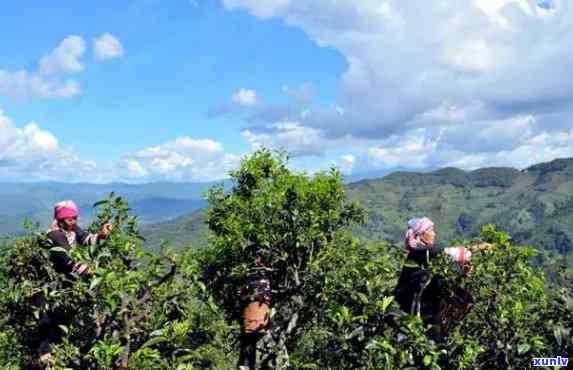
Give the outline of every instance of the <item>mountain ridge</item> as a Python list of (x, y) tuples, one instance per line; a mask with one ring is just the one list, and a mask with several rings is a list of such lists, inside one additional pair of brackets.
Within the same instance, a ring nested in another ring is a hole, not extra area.
[[(407, 219), (426, 214), (436, 222), (440, 243), (445, 244), (452, 240), (475, 237), (483, 224), (494, 223), (511, 234), (516, 242), (534, 245), (551, 253), (571, 254), (573, 247), (573, 158), (562, 158), (548, 162), (540, 163), (520, 170), (510, 167), (488, 167), (467, 171), (450, 167), (425, 173), (401, 171), (392, 173), (378, 179), (366, 179), (346, 185), (348, 197), (359, 202), (366, 209), (367, 219), (365, 225), (355, 230), (360, 237), (372, 240), (386, 240), (401, 244)], [(189, 241), (199, 246), (206, 242), (207, 229), (200, 211), (195, 211), (192, 216), (184, 215), (167, 222), (143, 230), (145, 235), (150, 236), (154, 244), (163, 239), (171, 240), (176, 246)]]

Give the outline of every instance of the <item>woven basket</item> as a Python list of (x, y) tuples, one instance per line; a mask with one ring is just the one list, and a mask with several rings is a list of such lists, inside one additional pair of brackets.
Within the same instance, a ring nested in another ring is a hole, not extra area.
[(461, 322), (463, 319), (471, 309), (473, 305), (473, 299), (469, 292), (462, 289), (457, 289), (454, 294), (448, 297), (442, 302), (440, 314), (443, 332), (447, 333), (455, 323)]
[(246, 333), (265, 332), (268, 326), (270, 315), (270, 308), (268, 304), (260, 302), (255, 301), (250, 303), (244, 308), (242, 317), (243, 319), (243, 331)]

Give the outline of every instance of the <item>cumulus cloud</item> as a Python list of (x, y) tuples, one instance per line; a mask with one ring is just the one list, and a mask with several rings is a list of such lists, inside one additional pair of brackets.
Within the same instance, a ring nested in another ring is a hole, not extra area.
[(327, 137), (318, 129), (301, 125), (298, 121), (285, 121), (272, 124), (243, 129), (241, 132), (242, 137), (250, 144), (253, 149), (257, 149), (263, 147), (288, 150), (294, 156), (324, 156), (328, 150), (336, 149), (341, 146), (346, 145), (359, 146), (359, 142), (364, 144), (365, 140), (359, 140), (348, 137), (332, 139)]
[[(71, 74), (76, 74), (85, 70), (84, 58), (86, 50), (86, 41), (79, 35), (68, 35), (54, 49), (39, 59), (38, 67), (33, 70), (8, 70), (0, 69), (0, 94), (16, 99), (23, 100), (31, 98), (72, 98), (82, 93), (78, 82), (65, 76)], [(94, 54), (97, 60), (104, 60), (123, 56), (123, 46), (117, 38), (107, 32), (94, 41)]]
[(232, 96), (232, 102), (240, 106), (247, 107), (251, 107), (257, 105), (257, 96), (256, 91), (242, 88)]
[(324, 150), (321, 147), (322, 140), (320, 131), (313, 128), (304, 127), (296, 122), (281, 122), (266, 127), (266, 129), (257, 128), (253, 129), (244, 129), (241, 133), (243, 138), (255, 149), (262, 147), (269, 147), (279, 149), (287, 149), (295, 156), (320, 154)]
[(74, 80), (62, 78), (62, 75), (77, 73), (83, 71), (85, 67), (82, 60), (85, 53), (85, 42), (82, 37), (74, 35), (70, 35), (63, 40), (55, 49), (40, 59), (39, 64), (37, 69), (33, 71), (22, 70), (10, 71), (0, 69), (0, 94), (17, 99), (40, 98), (71, 98), (81, 93), (79, 83)]
[(259, 106), (261, 102), (259, 100), (256, 91), (251, 89), (241, 88), (234, 93), (228, 101), (212, 108), (207, 112), (208, 117), (216, 117), (227, 114), (233, 112), (244, 112), (245, 110), (254, 109)]
[(236, 169), (240, 161), (240, 156), (227, 153), (221, 143), (210, 139), (197, 139), (185, 136), (154, 146), (147, 147), (126, 154), (116, 162), (103, 166), (94, 161), (81, 159), (73, 149), (62, 144), (54, 134), (42, 128), (36, 122), (30, 122), (20, 127), (16, 126), (12, 120), (0, 110), (0, 181), (25, 181), (48, 180), (69, 182), (83, 181), (97, 183), (114, 181), (137, 182), (168, 181), (184, 181), (197, 182), (217, 180), (227, 178), (229, 171)]
[(242, 88), (233, 94), (230, 100), (209, 110), (208, 117), (215, 117), (230, 113), (238, 113), (244, 115), (247, 122), (252, 123), (274, 123), (278, 121), (286, 121), (296, 119), (301, 110), (309, 107), (313, 102), (316, 95), (316, 88), (312, 83), (306, 82), (296, 86), (282, 85), (281, 90), (282, 94), (289, 99), (288, 101), (277, 103), (269, 103), (264, 101), (260, 98), (255, 90)]
[(435, 151), (438, 144), (438, 140), (433, 140), (424, 136), (422, 130), (418, 132), (413, 132), (406, 136), (395, 137), (391, 138), (381, 145), (368, 148), (367, 152), (362, 165), (368, 169), (372, 168), (377, 169), (404, 168), (420, 169), (425, 167), (429, 164), (431, 156)]
[[(347, 119), (336, 119), (324, 128), (320, 119), (309, 119), (305, 124), (330, 130), (333, 135), (353, 134), (357, 135), (385, 137), (401, 129), (405, 122), (446, 102), (462, 107), (478, 100), (485, 104), (492, 110), (502, 111), (516, 100), (534, 106), (550, 95), (571, 96), (573, 89), (558, 76), (571, 63), (571, 57), (567, 50), (572, 28), (570, 5), (561, 4), (551, 22), (539, 15), (539, 8), (524, 0), (478, 0), (448, 4), (441, 2), (413, 2), (364, 0), (360, 2), (319, 0), (311, 3), (299, 1), (273, 1), (225, 0), (228, 9), (243, 8), (260, 17), (279, 17), (289, 24), (300, 27), (319, 44), (332, 46), (339, 50), (350, 66), (341, 77), (341, 87), (337, 104), (344, 108), (353, 122), (350, 126)], [(319, 19), (312, 14), (323, 14)], [(555, 73), (549, 74), (548, 65)]]
[(58, 180), (65, 181), (70, 179), (91, 181), (96, 182), (102, 180), (96, 169), (96, 164), (92, 161), (81, 160), (72, 149), (62, 146), (57, 139), (51, 132), (41, 129), (37, 123), (33, 122), (28, 123), (21, 128), (16, 126), (11, 119), (0, 110), (0, 178), (5, 179), (24, 181), (37, 180)]
[(549, 161), (556, 158), (573, 157), (573, 129), (559, 130), (547, 129), (531, 116), (523, 116), (501, 121), (481, 122), (476, 124), (480, 127), (477, 131), (468, 130), (463, 126), (452, 126), (442, 127), (437, 130), (432, 128), (420, 128), (412, 130), (403, 135), (397, 135), (383, 141), (379, 144), (368, 148), (357, 160), (357, 166), (363, 169), (381, 169), (404, 168), (416, 170), (450, 166), (468, 169), (492, 166), (510, 166), (522, 168), (541, 162)]
[(75, 73), (83, 71), (84, 65), (81, 60), (85, 53), (85, 42), (82, 37), (75, 35), (70, 35), (65, 38), (54, 50), (47, 55), (41, 58), (39, 65), (39, 73), (45, 75), (52, 75), (60, 72), (69, 73)]
[(31, 97), (44, 98), (71, 98), (81, 93), (79, 84), (73, 80), (68, 80), (63, 82), (23, 70), (15, 71), (10, 71), (0, 70), (0, 94), (18, 99), (23, 99)]
[(132, 153), (126, 154), (118, 166), (127, 172), (123, 175), (128, 179), (152, 181), (157, 180), (188, 181), (208, 181), (226, 178), (229, 171), (233, 169), (238, 165), (240, 157), (225, 152), (222, 143), (209, 139), (195, 139), (187, 136), (155, 146), (148, 147)]
[(119, 39), (113, 35), (109, 33), (105, 33), (94, 40), (93, 50), (96, 60), (102, 61), (121, 57), (124, 53), (124, 49)]
[[(306, 107), (303, 115), (296, 119), (297, 127), (272, 135), (264, 132), (276, 130), (276, 122), (293, 121), (294, 114), (291, 110), (281, 117), (256, 112), (249, 116), (251, 125), (243, 134), (249, 142), (282, 142), (302, 154), (316, 155), (318, 147), (329, 148), (334, 143), (356, 151), (355, 168), (368, 165), (377, 168), (400, 166), (418, 167), (453, 164), (468, 168), (482, 162), (487, 165), (504, 164), (522, 165), (543, 157), (529, 155), (532, 143), (558, 146), (537, 148), (539, 153), (568, 154), (565, 143), (571, 130), (573, 87), (565, 78), (573, 59), (569, 49), (573, 35), (573, 6), (569, 2), (553, 0), (480, 0), (441, 2), (384, 0), (344, 1), (319, 0), (310, 2), (295, 0), (256, 1), (252, 0), (222, 0), (228, 10), (242, 9), (261, 19), (279, 18), (289, 25), (301, 28), (317, 45), (333, 47), (346, 59), (348, 67), (341, 77), (336, 99), (329, 108)], [(304, 132), (306, 140), (293, 139)], [(360, 139), (371, 142), (366, 149)]]

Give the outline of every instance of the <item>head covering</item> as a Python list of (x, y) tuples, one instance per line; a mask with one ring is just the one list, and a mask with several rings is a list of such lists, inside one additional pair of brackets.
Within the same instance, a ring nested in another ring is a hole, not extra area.
[(79, 216), (79, 210), (76, 204), (71, 200), (66, 200), (55, 204), (54, 209), (54, 221), (52, 225), (52, 229), (58, 229), (58, 222), (67, 218), (73, 218)]
[(455, 262), (458, 272), (462, 274), (464, 273), (464, 267), (466, 263), (470, 260), (472, 255), (471, 251), (466, 248), (462, 246), (463, 247), (449, 247), (444, 249), (444, 252)]
[(434, 226), (434, 224), (432, 220), (426, 217), (421, 218), (414, 218), (408, 221), (408, 229), (406, 233), (405, 239), (405, 243), (406, 249), (410, 250), (421, 249), (425, 249), (428, 247), (420, 241), (420, 236)]

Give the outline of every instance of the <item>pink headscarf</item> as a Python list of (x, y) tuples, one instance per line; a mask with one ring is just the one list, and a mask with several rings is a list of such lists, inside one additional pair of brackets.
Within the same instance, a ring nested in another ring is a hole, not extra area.
[(420, 218), (415, 218), (408, 221), (408, 229), (406, 233), (405, 239), (405, 243), (406, 249), (410, 250), (419, 249), (425, 249), (428, 247), (422, 243), (420, 239), (421, 235), (434, 226), (434, 223), (430, 219), (426, 217)]
[(79, 210), (76, 204), (71, 200), (66, 200), (55, 204), (54, 209), (54, 220), (52, 224), (52, 229), (55, 230), (59, 229), (58, 222), (67, 218), (79, 217)]

